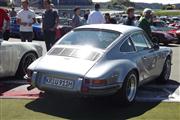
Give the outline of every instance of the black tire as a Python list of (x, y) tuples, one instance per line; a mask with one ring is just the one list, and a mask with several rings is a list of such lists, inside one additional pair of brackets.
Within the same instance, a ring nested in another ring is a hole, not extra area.
[(27, 72), (27, 67), (34, 61), (38, 58), (37, 54), (32, 52), (28, 52), (30, 53), (26, 53), (22, 58), (18, 67), (18, 69), (16, 73), (16, 77), (20, 78), (24, 78), (24, 76)]
[(163, 68), (162, 72), (157, 80), (158, 83), (162, 83), (163, 84), (167, 83), (167, 82), (169, 79), (171, 71), (171, 61), (170, 57), (168, 57), (165, 62)]
[[(138, 86), (138, 77), (136, 72), (135, 71), (131, 71), (126, 77), (123, 83), (123, 85), (119, 92), (116, 94), (116, 98), (123, 102), (123, 103), (128, 104), (133, 103), (135, 100), (137, 90)], [(130, 87), (132, 88), (129, 88)]]

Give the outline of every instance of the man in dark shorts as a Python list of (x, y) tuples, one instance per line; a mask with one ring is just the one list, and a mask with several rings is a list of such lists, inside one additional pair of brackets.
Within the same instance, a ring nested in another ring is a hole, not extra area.
[(44, 0), (44, 6), (46, 10), (45, 9), (45, 13), (43, 13), (42, 17), (43, 21), (42, 23), (42, 27), (44, 38), (46, 45), (47, 51), (49, 50), (56, 41), (55, 40), (56, 31), (55, 31), (58, 25), (59, 21), (59, 17), (57, 13), (57, 11), (53, 10), (51, 3), (51, 1), (49, 0)]

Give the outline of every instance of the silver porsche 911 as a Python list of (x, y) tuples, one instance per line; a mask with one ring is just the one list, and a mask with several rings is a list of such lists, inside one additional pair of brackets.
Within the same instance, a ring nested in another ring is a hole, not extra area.
[(10, 76), (15, 76), (15, 75), (20, 78), (23, 78), (27, 71), (26, 71), (28, 66), (35, 60), (39, 57), (42, 56), (42, 48), (40, 45), (33, 43), (29, 43), (15, 42), (11, 42), (5, 41), (1, 39), (0, 40), (0, 78)]
[(40, 58), (31, 64), (28, 68), (28, 79), (31, 79), (31, 85), (29, 89), (36, 87), (41, 90), (46, 91), (56, 91), (64, 93), (79, 93), (82, 95), (98, 96), (115, 94), (117, 96), (125, 102), (130, 103), (134, 101), (136, 94), (137, 89), (139, 85), (148, 81), (156, 79), (162, 82), (166, 82), (169, 78), (171, 70), (172, 49), (165, 47), (160, 47), (156, 44), (153, 44), (141, 28), (120, 25), (102, 24), (98, 25), (88, 25), (76, 28), (70, 32), (62, 38), (50, 49), (46, 55)]

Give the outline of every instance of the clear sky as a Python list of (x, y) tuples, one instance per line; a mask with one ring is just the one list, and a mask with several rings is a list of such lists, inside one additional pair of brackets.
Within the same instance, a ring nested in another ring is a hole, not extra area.
[[(180, 3), (180, 0), (131, 0), (129, 1), (136, 2), (140, 2), (153, 3), (158, 3), (167, 4), (172, 3), (170, 4), (176, 3)], [(111, 0), (92, 0), (95, 2), (106, 2)]]
[[(129, 0), (135, 2), (140, 2), (153, 3), (158, 3), (167, 4), (180, 3), (180, 0)], [(102, 1), (103, 1), (104, 0), (102, 0)]]

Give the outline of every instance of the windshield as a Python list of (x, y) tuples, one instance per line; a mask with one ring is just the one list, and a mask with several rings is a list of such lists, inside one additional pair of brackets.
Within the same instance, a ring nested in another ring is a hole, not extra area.
[(101, 49), (105, 49), (114, 41), (115, 41), (116, 38), (120, 36), (120, 33), (115, 31), (106, 30), (94, 29), (78, 29), (80, 30), (75, 30), (72, 32), (71, 32), (61, 40), (59, 44), (62, 45), (73, 45), (86, 46), (90, 46)]

